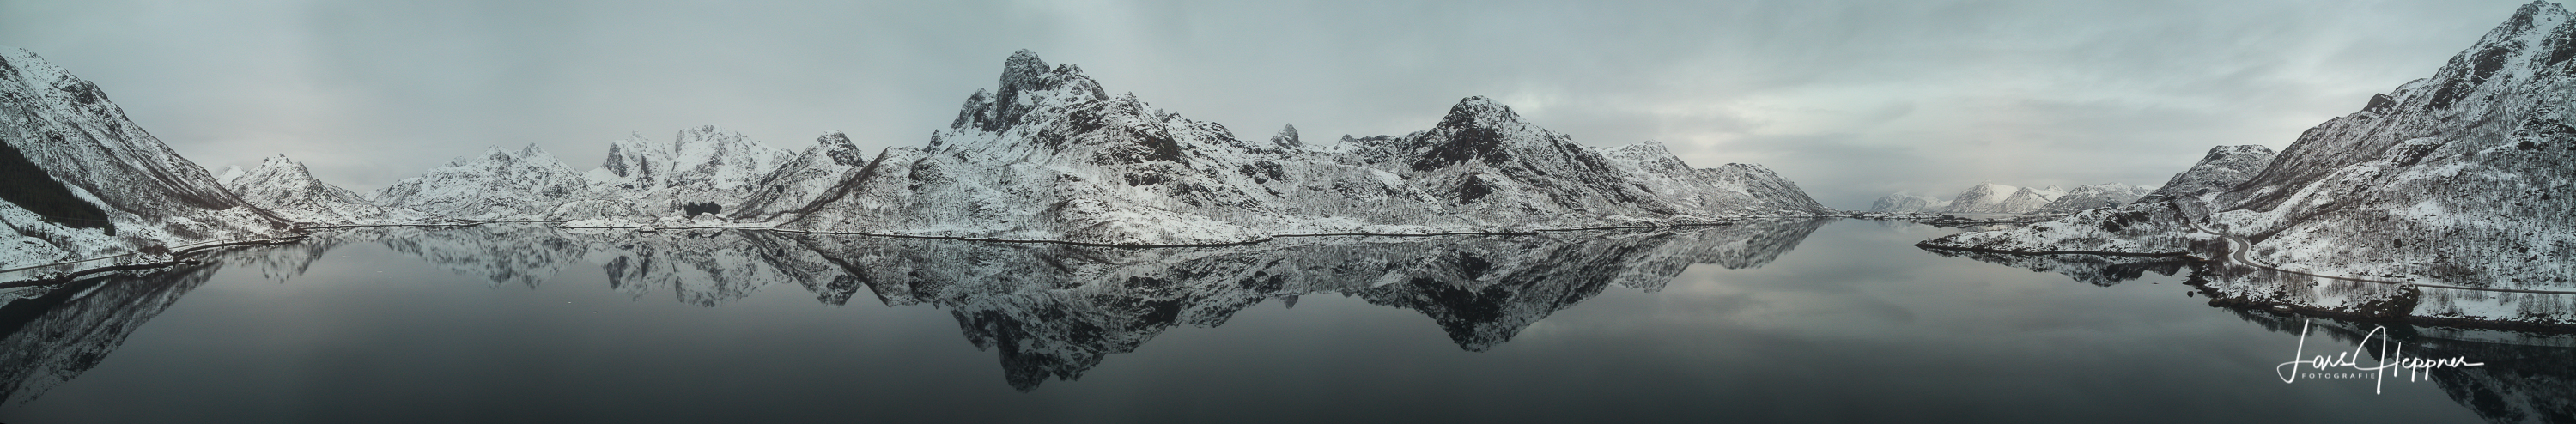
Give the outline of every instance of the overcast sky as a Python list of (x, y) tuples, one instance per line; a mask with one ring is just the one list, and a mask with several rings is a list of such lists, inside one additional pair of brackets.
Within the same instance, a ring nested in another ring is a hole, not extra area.
[(867, 148), (922, 145), (975, 89), (994, 86), (1003, 58), (1024, 47), (1055, 63), (1077, 64), (1112, 93), (1126, 92), (1193, 119), (1223, 123), (1243, 138), (1263, 138), (1293, 122), (1309, 141), (1426, 130), (1459, 98), (1478, 94), (1499, 99), (1540, 125), (1598, 147), (1661, 140), (1696, 167), (1746, 161), (1770, 167), (1834, 208), (1860, 209), (1881, 194), (1905, 189), (1950, 194), (1984, 180), (2014, 185), (2159, 184), (2217, 144), (2285, 146), (2302, 130), (2360, 108), (2370, 96), (2432, 72), (2523, 4), (2499, 0), (2135, 1), (1957, 1), (1403, 2), (918, 1), (914, 2), (592, 1), (0, 0), (0, 45), (26, 48), (98, 84), (138, 122), (185, 156), (216, 170), (281, 153), (305, 162), (325, 181), (368, 191), (488, 147), (538, 144), (581, 170), (599, 165), (608, 142), (638, 131), (661, 141), (683, 127), (716, 124), (782, 148), (801, 149), (825, 131), (845, 131)]

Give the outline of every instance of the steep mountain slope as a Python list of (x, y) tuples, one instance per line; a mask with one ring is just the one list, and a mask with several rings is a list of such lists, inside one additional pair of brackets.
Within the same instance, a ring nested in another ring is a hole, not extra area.
[(970, 95), (955, 120), (917, 152), (889, 151), (851, 177), (850, 183), (805, 208), (787, 227), (800, 230), (1119, 244), (1198, 244), (1252, 241), (1283, 234), (1478, 232), (1713, 222), (1721, 217), (1755, 215), (1816, 215), (1827, 211), (1791, 184), (1754, 165), (1691, 170), (1658, 146), (1622, 148), (1618, 160), (1527, 122), (1503, 105), (1482, 97), (1464, 98), (1432, 129), (1402, 136), (1346, 137), (1331, 146), (1306, 145), (1291, 127), (1266, 140), (1240, 140), (1222, 125), (1193, 121), (1152, 107), (1130, 95), (1112, 96), (1070, 64), (1052, 67), (1023, 50), (1007, 59), (997, 88)]
[(0, 139), (8, 148), (0, 154), (1, 182), (0, 223), (9, 226), (14, 238), (0, 243), (0, 267), (137, 252), (151, 246), (175, 245), (212, 240), (276, 235), (285, 222), (264, 210), (249, 206), (216, 183), (205, 169), (181, 157), (132, 122), (94, 83), (80, 79), (26, 50), (0, 47)]
[(247, 170), (232, 166), (217, 177), (218, 182), (250, 204), (267, 209), (281, 217), (295, 222), (340, 225), (367, 225), (442, 222), (440, 218), (408, 209), (390, 208), (375, 205), (358, 193), (323, 182), (313, 177), (304, 165), (281, 155), (265, 159), (258, 167)]
[(815, 145), (808, 147), (764, 177), (749, 185), (752, 194), (726, 214), (737, 220), (761, 220), (781, 214), (797, 212), (817, 200), (835, 193), (837, 189), (850, 183), (869, 162), (870, 157), (856, 147), (842, 132), (831, 132), (818, 137)]
[(2375, 97), (2359, 112), (2327, 121), (2301, 135), (2271, 166), (2245, 184), (2216, 196), (2217, 222), (2231, 233), (2251, 239), (2255, 258), (2288, 267), (2474, 287), (2522, 289), (2576, 289), (2576, 243), (2576, 167), (2576, 73), (2576, 25), (2569, 25), (2570, 14), (2559, 5), (2532, 2), (2427, 79), (2408, 82), (2389, 94)]
[[(2408, 82), (2389, 94), (2374, 96), (2362, 110), (2313, 127), (2264, 167), (2222, 166), (2213, 162), (2252, 162), (2263, 152), (2250, 148), (2221, 148), (2169, 186), (2113, 214), (2079, 215), (2010, 232), (1972, 233), (1928, 241), (1925, 245), (2027, 251), (2099, 248), (2125, 251), (2186, 249), (2213, 259), (2235, 253), (2206, 276), (2205, 288), (2220, 302), (2242, 305), (2274, 305), (2329, 314), (2437, 319), (2483, 323), (2576, 324), (2576, 308), (2568, 295), (2494, 290), (2576, 291), (2576, 210), (2576, 107), (2576, 27), (2560, 5), (2534, 1), (2436, 71), (2434, 78)], [(2204, 227), (2244, 240), (2222, 243), (2183, 224), (2203, 208), (2212, 212)], [(2116, 233), (2116, 238), (2082, 230), (2089, 226)], [(2236, 185), (2222, 181), (2238, 174), (2249, 177)], [(2152, 231), (2121, 225), (2148, 222)]]

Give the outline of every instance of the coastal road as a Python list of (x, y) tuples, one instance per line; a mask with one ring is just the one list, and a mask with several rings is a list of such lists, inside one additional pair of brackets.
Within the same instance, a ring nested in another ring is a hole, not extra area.
[(2421, 283), (2318, 274), (2281, 268), (2257, 261), (2247, 253), (2252, 247), (2252, 243), (2244, 238), (2209, 228), (2204, 225), (2209, 216), (2209, 209), (2196, 198), (2182, 197), (2173, 202), (2184, 216), (2184, 221), (2195, 231), (2220, 237), (2229, 245), (2225, 261), (2286, 273), (2339, 280), (2418, 287), (2498, 292), (2553, 294), (2576, 294), (2576, 291), (2563, 291), (2470, 287)]

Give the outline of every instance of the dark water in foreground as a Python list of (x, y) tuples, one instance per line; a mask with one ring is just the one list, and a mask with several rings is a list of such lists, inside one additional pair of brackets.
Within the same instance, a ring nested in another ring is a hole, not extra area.
[(738, 232), (574, 233), (539, 228), (395, 229), (328, 233), (304, 244), (228, 252), (213, 263), (145, 276), (85, 281), (0, 306), (0, 422), (103, 422), (1703, 422), (1707, 421), (2376, 422), (2569, 421), (2576, 406), (2576, 353), (2563, 337), (2392, 327), (2408, 356), (2461, 356), (2488, 366), (2434, 371), (2429, 381), (2310, 378), (2283, 384), (2274, 367), (2293, 358), (2306, 322), (2308, 356), (2350, 351), (2370, 325), (2214, 308), (2189, 295), (2181, 267), (2093, 265), (2020, 259), (2011, 266), (1926, 253), (1909, 245), (1952, 230), (1868, 221), (1786, 221), (1680, 231), (1552, 233), (1547, 236), (1301, 239), (1226, 248), (1124, 249)]

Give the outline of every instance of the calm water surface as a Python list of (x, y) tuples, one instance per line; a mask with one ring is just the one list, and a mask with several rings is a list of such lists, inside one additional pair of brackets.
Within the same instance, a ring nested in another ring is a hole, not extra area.
[(2213, 308), (2183, 283), (2188, 268), (1939, 256), (1909, 245), (1951, 231), (1907, 224), (1844, 220), (1767, 222), (1673, 232), (1589, 232), (1510, 237), (1296, 239), (1229, 248), (1123, 249), (740, 232), (578, 233), (540, 228), (391, 229), (330, 232), (303, 244), (229, 252), (208, 264), (139, 277), (87, 280), (0, 307), (1, 422), (1337, 422), (1341, 421), (1614, 422), (1796, 421), (2379, 422), (2568, 421), (2576, 394), (2576, 353), (2560, 337), (2394, 328), (2409, 355), (2465, 356), (2490, 366), (2433, 372), (2431, 381), (2279, 379), (2274, 366), (2293, 359), (2306, 322), (2308, 355), (2350, 351), (2369, 325)]

